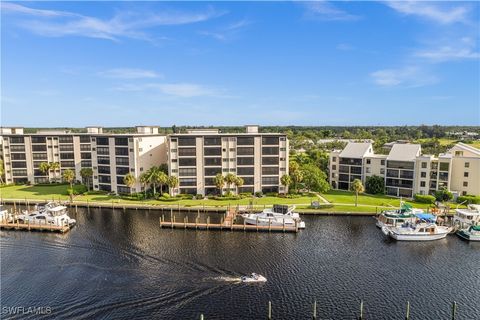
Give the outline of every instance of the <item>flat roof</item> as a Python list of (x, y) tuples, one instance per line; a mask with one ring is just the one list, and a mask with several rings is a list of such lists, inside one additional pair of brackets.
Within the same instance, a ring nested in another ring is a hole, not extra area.
[(255, 136), (270, 135), (274, 136), (277, 135), (286, 136), (286, 134), (284, 133), (262, 133), (258, 132), (250, 133), (220, 133), (210, 132), (212, 133), (206, 132), (194, 132), (190, 133), (182, 133), (170, 134), (168, 135), (172, 137), (183, 136)]

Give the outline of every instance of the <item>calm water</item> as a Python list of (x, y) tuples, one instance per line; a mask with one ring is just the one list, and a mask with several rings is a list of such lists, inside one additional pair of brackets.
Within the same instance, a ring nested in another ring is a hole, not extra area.
[[(406, 300), (411, 300), (411, 319), (449, 319), (451, 300), (459, 301), (458, 319), (480, 319), (480, 243), (469, 243), (452, 236), (440, 241), (421, 243), (394, 242), (384, 236), (369, 217), (306, 217), (307, 229), (298, 234), (202, 231), (159, 229), (158, 224), (159, 214), (145, 211), (130, 212), (93, 209), (74, 213), (79, 225), (65, 235), (47, 233), (2, 231), (0, 243), (1, 253), (1, 306), (52, 307), (52, 314), (44, 317), (86, 319), (100, 318), (123, 319), (198, 319), (201, 312), (208, 319), (266, 319), (268, 300), (272, 301), (274, 319), (310, 319), (313, 299), (318, 300), (318, 314), (321, 319), (354, 319), (358, 312), (360, 299), (364, 299), (366, 319), (403, 319)], [(265, 285), (246, 285), (230, 281), (244, 273), (259, 272), (269, 278)], [(16, 318), (2, 313), (1, 318)]]

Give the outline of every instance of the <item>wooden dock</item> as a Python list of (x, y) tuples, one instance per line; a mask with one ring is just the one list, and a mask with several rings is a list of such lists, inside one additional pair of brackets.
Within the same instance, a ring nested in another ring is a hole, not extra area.
[(188, 217), (184, 217), (183, 221), (177, 222), (174, 215), (171, 215), (169, 221), (165, 221), (164, 216), (160, 217), (160, 228), (183, 229), (208, 230), (235, 231), (280, 232), (298, 232), (299, 230), (298, 226), (274, 226), (270, 225), (266, 226), (251, 225), (247, 224), (243, 220), (243, 224), (236, 224), (235, 221), (237, 212), (233, 209), (226, 212), (225, 218), (221, 219), (220, 223), (210, 223), (210, 217), (207, 217), (207, 222), (199, 222), (199, 217), (195, 217), (195, 222), (189, 222)]
[(19, 221), (13, 222), (1, 221), (0, 224), (0, 229), (14, 230), (35, 231), (48, 231), (64, 233), (70, 230), (70, 225), (60, 226), (49, 224), (43, 224), (19, 223)]

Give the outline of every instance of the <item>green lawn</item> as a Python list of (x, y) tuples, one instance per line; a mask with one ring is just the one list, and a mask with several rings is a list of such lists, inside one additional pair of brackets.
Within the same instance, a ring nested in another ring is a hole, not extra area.
[[(270, 206), (274, 204), (282, 204), (295, 205), (303, 211), (340, 212), (374, 212), (383, 210), (389, 208), (398, 208), (400, 204), (400, 199), (381, 195), (372, 195), (360, 194), (358, 200), (358, 207), (354, 205), (355, 197), (353, 192), (332, 190), (322, 195), (329, 201), (334, 204), (333, 208), (310, 209), (310, 204), (313, 200), (322, 203), (317, 197), (310, 197), (306, 196), (298, 198), (264, 197), (260, 198), (247, 198), (236, 200), (216, 200), (212, 199), (196, 200), (178, 200), (172, 201), (146, 200), (142, 201), (123, 199), (117, 196), (102, 194), (92, 194), (75, 196), (74, 201), (85, 202), (96, 202), (126, 204), (159, 205), (178, 205), (186, 207), (223, 207), (239, 205), (249, 205), (252, 200), (254, 206)], [(68, 185), (62, 184), (63, 185), (13, 186), (5, 186), (0, 188), (0, 197), (4, 199), (17, 199), (22, 200), (26, 199), (39, 200), (69, 200), (67, 192)], [(429, 205), (406, 201), (417, 208), (427, 208)], [(453, 203), (451, 207), (457, 206)], [(76, 188), (81, 188), (81, 186), (76, 186)]]

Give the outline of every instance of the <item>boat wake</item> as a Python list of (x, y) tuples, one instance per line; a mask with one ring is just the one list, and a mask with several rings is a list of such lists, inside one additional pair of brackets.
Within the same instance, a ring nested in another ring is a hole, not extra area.
[(240, 277), (224, 276), (220, 276), (211, 278), (209, 278), (216, 281), (225, 282), (241, 282), (241, 278)]

